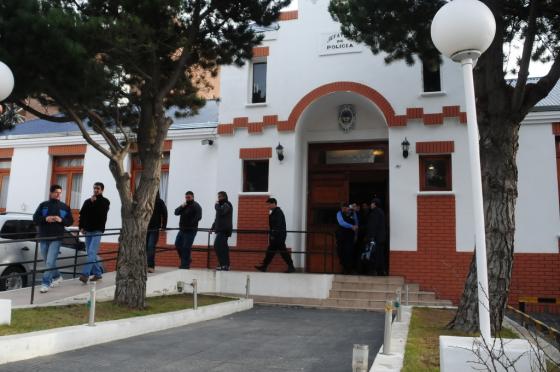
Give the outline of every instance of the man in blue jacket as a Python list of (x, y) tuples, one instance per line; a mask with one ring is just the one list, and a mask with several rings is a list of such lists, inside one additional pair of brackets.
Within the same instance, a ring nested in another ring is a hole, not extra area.
[(70, 208), (64, 203), (60, 201), (62, 190), (60, 185), (55, 184), (50, 187), (49, 200), (41, 203), (38, 207), (33, 216), (34, 221), (38, 227), (39, 238), (46, 238), (40, 241), (40, 249), (47, 270), (43, 274), (40, 292), (44, 293), (48, 292), (49, 288), (58, 285), (62, 280), (60, 273), (56, 268), (56, 263), (65, 231), (65, 226), (70, 226), (74, 222)]

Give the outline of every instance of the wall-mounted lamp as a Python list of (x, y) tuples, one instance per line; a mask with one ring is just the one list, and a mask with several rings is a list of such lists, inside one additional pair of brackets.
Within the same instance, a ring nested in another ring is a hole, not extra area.
[(405, 137), (404, 141), (401, 144), (403, 152), (402, 154), (404, 158), (407, 158), (409, 154), (410, 143), (409, 142), (406, 137)]
[(210, 139), (205, 139), (201, 140), (201, 142), (202, 145), (207, 145), (212, 146), (214, 142), (214, 140)]
[(284, 158), (284, 147), (279, 143), (277, 147), (276, 146), (276, 150), (277, 156), (279, 161), (282, 161)]

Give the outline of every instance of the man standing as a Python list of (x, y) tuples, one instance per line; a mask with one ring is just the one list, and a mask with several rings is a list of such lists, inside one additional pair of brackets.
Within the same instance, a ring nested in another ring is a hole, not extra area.
[(272, 261), (276, 251), (279, 251), (282, 257), (288, 266), (286, 273), (291, 273), (295, 271), (294, 265), (290, 255), (287, 250), (285, 242), (287, 234), (286, 229), (286, 220), (283, 212), (277, 205), (277, 200), (274, 198), (269, 198), (266, 202), (270, 211), (269, 218), (269, 245), (262, 265), (254, 267), (259, 271), (266, 272), (269, 265)]
[(148, 229), (146, 241), (146, 246), (148, 273), (153, 273), (155, 270), (155, 264), (156, 246), (160, 230), (166, 230), (168, 215), (166, 204), (160, 197), (160, 194), (158, 190), (155, 200), (153, 213), (148, 225)]
[(345, 203), (340, 205), (341, 207), (336, 216), (338, 225), (338, 229), (336, 233), (337, 251), (341, 265), (342, 265), (344, 274), (351, 274), (353, 266), (354, 249), (355, 239), (359, 224), (357, 214), (351, 209), (349, 204)]
[(49, 200), (41, 203), (33, 215), (33, 219), (39, 230), (38, 232), (39, 238), (46, 238), (40, 241), (40, 250), (47, 270), (43, 273), (40, 291), (42, 293), (48, 292), (49, 288), (59, 285), (62, 280), (60, 273), (56, 268), (56, 262), (59, 252), (62, 239), (65, 232), (65, 226), (70, 226), (74, 222), (70, 208), (64, 203), (60, 201), (62, 190), (61, 185), (53, 184), (50, 188)]
[(229, 201), (226, 191), (219, 191), (218, 194), (218, 199), (215, 204), (215, 212), (216, 210), (215, 220), (212, 226), (211, 230), (215, 231), (216, 235), (214, 243), (214, 247), (218, 260), (219, 264), (215, 269), (219, 271), (229, 271), (230, 267), (228, 239), (232, 234), (232, 224), (233, 206)]
[(80, 211), (79, 226), (81, 233), (85, 235), (85, 241), (88, 260), (87, 264), (83, 268), (82, 273), (79, 278), (82, 283), (86, 284), (88, 280), (95, 281), (102, 279), (102, 272), (101, 267), (97, 261), (97, 255), (101, 240), (101, 236), (104, 232), (110, 204), (109, 200), (103, 196), (104, 184), (100, 182), (95, 182), (93, 189), (93, 195), (85, 201)]
[(377, 275), (387, 275), (385, 247), (386, 239), (386, 230), (385, 215), (383, 211), (380, 207), (381, 203), (380, 199), (374, 198), (371, 203), (371, 209), (368, 217), (367, 230), (367, 242), (372, 241), (375, 243), (374, 254), (374, 262), (375, 270)]
[(202, 211), (201, 207), (194, 199), (194, 193), (191, 191), (187, 191), (185, 195), (185, 202), (176, 208), (174, 214), (180, 216), (179, 227), (180, 228), (175, 241), (175, 245), (181, 262), (180, 263), (179, 269), (189, 269), (191, 262), (191, 255), (192, 247), (196, 234), (197, 234), (198, 224), (202, 217)]

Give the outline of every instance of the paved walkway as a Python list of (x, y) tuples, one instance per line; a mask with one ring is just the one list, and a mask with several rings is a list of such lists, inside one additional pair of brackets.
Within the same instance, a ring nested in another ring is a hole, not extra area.
[(256, 306), (252, 310), (232, 315), (224, 318), (69, 352), (0, 366), (0, 371), (42, 371), (71, 372), (100, 370), (104, 372), (117, 371), (170, 371), (285, 372), (302, 371), (333, 372), (350, 371), (353, 344), (369, 344), (370, 365), (382, 342), (383, 336), (383, 314), (374, 312), (322, 310), (297, 308)]

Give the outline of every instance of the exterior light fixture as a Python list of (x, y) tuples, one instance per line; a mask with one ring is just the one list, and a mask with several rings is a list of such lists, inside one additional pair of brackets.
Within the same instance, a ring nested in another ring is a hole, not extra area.
[(0, 101), (3, 101), (10, 96), (14, 86), (14, 77), (12, 72), (8, 66), (4, 63), (0, 61)]
[(409, 153), (410, 144), (406, 137), (405, 138), (404, 140), (401, 144), (403, 153), (402, 151), (402, 154), (405, 159), (406, 158), (408, 157)]
[(475, 228), (477, 277), (478, 285), (478, 303), (480, 332), (485, 342), (491, 343), (491, 331), (488, 280), (484, 215), (479, 146), (475, 96), (473, 78), (473, 67), (476, 60), (491, 44), (495, 36), (496, 26), (494, 17), (490, 9), (484, 4), (477, 0), (454, 0), (441, 7), (434, 17), (431, 26), (431, 36), (435, 46), (441, 53), (456, 62), (461, 63), (463, 74), (466, 104), (468, 139)]
[(207, 145), (212, 146), (214, 142), (214, 140), (210, 139), (205, 139), (201, 140), (201, 142), (202, 145)]
[(279, 161), (283, 161), (284, 159), (284, 147), (279, 143), (277, 147), (276, 146), (276, 150), (277, 156)]

